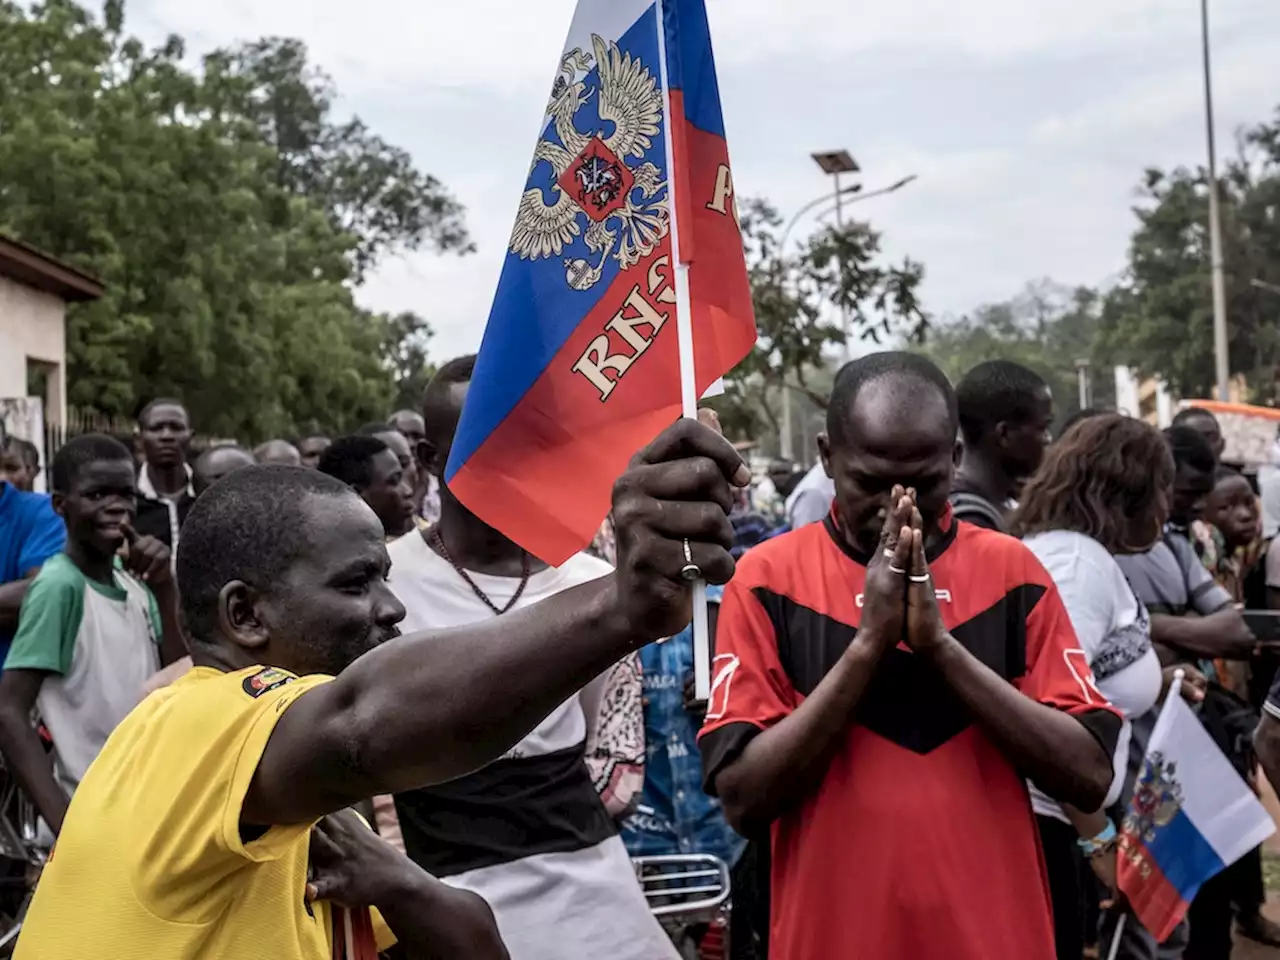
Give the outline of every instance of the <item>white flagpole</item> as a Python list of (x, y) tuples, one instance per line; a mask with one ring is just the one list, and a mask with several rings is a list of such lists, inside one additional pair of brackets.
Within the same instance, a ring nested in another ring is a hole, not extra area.
[[(1185, 670), (1177, 669), (1166, 695), (1164, 706), (1162, 708), (1162, 713), (1169, 708), (1174, 699), (1181, 696), (1181, 688), (1185, 675)], [(1108, 960), (1117, 960), (1123, 934), (1129, 914), (1125, 912), (1119, 918), (1108, 955)]]
[[(667, 58), (665, 20), (664, 0), (656, 0), (656, 10), (659, 68), (663, 92), (665, 123), (664, 127), (669, 215), (669, 230), (676, 302), (676, 312), (681, 390), (682, 417), (697, 418), (698, 394), (695, 375), (688, 265), (682, 262), (676, 199), (676, 169), (674, 145), (674, 121), (671, 105)], [(695, 681), (695, 696), (701, 700), (708, 700), (710, 695), (710, 645), (705, 581), (699, 580), (693, 584), (693, 626)]]
[(1123, 913), (1119, 918), (1107, 960), (1117, 960), (1123, 934), (1128, 917), (1128, 913)]

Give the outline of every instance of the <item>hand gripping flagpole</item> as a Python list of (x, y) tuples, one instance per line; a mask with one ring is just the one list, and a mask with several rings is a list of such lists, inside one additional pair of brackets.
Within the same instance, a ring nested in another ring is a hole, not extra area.
[[(689, 265), (682, 260), (676, 197), (676, 162), (674, 146), (674, 126), (677, 121), (671, 108), (671, 91), (667, 56), (665, 6), (673, 0), (656, 0), (657, 35), (660, 78), (662, 83), (665, 121), (664, 132), (667, 178), (667, 198), (669, 210), (669, 231), (675, 293), (681, 392), (682, 417), (697, 419), (698, 392), (696, 383), (689, 279)], [(693, 583), (693, 621), (695, 696), (702, 701), (710, 698), (710, 644), (705, 580)]]

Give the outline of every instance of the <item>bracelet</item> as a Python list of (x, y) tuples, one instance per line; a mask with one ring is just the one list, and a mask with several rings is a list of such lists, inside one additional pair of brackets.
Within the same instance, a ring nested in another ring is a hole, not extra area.
[(1102, 831), (1092, 838), (1088, 839), (1081, 838), (1077, 840), (1078, 845), (1085, 856), (1091, 858), (1109, 849), (1117, 839), (1117, 830), (1114, 823), (1109, 820)]

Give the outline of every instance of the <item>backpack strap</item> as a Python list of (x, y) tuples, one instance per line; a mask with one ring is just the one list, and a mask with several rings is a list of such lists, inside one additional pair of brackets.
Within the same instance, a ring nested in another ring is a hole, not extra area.
[(985, 498), (979, 495), (966, 492), (955, 492), (949, 497), (955, 516), (962, 520), (975, 515), (979, 516), (988, 521), (993, 528), (1002, 532), (1005, 528), (1003, 515), (995, 505)]

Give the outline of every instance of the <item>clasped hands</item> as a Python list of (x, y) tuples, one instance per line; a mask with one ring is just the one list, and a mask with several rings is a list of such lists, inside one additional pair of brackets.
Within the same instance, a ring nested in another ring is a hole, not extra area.
[(880, 653), (902, 642), (918, 655), (933, 655), (946, 644), (948, 635), (941, 616), (925, 553), (923, 525), (914, 490), (896, 484), (891, 493), (890, 504), (876, 551), (867, 566), (861, 619), (855, 644), (872, 644)]

